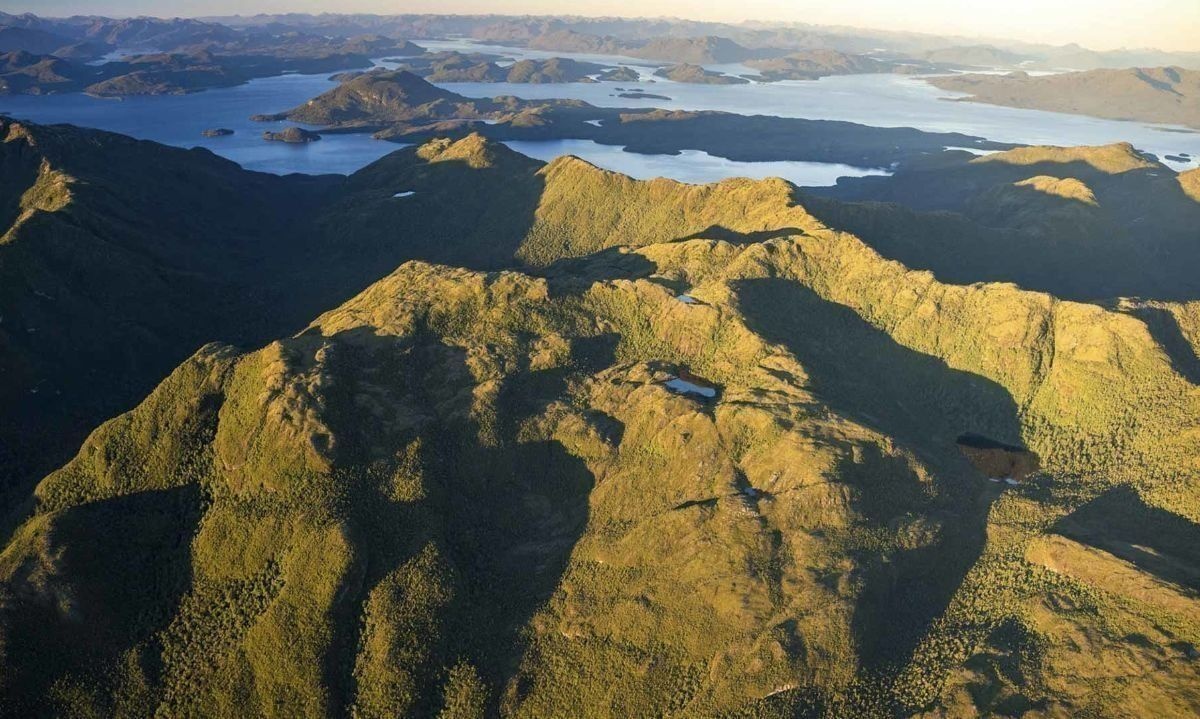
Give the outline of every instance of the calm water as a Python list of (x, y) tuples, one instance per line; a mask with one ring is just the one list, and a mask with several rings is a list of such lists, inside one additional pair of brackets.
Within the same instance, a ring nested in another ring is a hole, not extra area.
[[(600, 106), (659, 107), (854, 121), (877, 126), (909, 126), (924, 130), (964, 132), (1003, 142), (1070, 144), (1100, 144), (1124, 140), (1156, 155), (1187, 153), (1200, 159), (1200, 133), (1177, 133), (1139, 123), (1109, 121), (1069, 115), (946, 101), (947, 94), (915, 78), (891, 75), (845, 76), (814, 81), (724, 86), (688, 85), (652, 78), (653, 64), (638, 59), (522, 50), (457, 41), (425, 42), (421, 44), (431, 49), (469, 49), (492, 52), (512, 58), (563, 56), (609, 65), (626, 64), (639, 70), (643, 80), (634, 83), (560, 84), (456, 83), (443, 86), (467, 96), (486, 97), (509, 94), (531, 99), (578, 98)], [(320, 141), (300, 146), (262, 141), (261, 132), (279, 125), (250, 122), (249, 116), (291, 108), (334, 86), (327, 75), (289, 75), (256, 80), (241, 86), (185, 95), (107, 100), (76, 94), (41, 97), (0, 97), (0, 110), (16, 117), (46, 123), (66, 123), (99, 128), (183, 147), (203, 146), (250, 169), (278, 173), (349, 173), (398, 148), (396, 144), (373, 140), (367, 135), (327, 135)], [(880, 171), (823, 163), (789, 162), (746, 163), (730, 161), (693, 150), (677, 156), (644, 156), (585, 141), (510, 142), (523, 153), (545, 160), (569, 151), (603, 167), (640, 177), (665, 176), (689, 182), (706, 182), (730, 176), (781, 176), (802, 185), (829, 185), (839, 176), (873, 174)], [(671, 101), (618, 99), (616, 87), (635, 88), (672, 97)], [(234, 129), (234, 136), (204, 139), (201, 130), (218, 127)], [(709, 68), (739, 74), (753, 71), (740, 65), (714, 65)], [(1195, 166), (1198, 160), (1174, 167)]]
[[(287, 109), (335, 86), (325, 75), (286, 75), (255, 80), (244, 85), (185, 95), (127, 98), (119, 100), (93, 98), (77, 93), (41, 97), (19, 96), (0, 98), (0, 110), (19, 118), (46, 123), (66, 123), (103, 129), (178, 146), (207, 148), (250, 169), (278, 173), (301, 172), (313, 174), (351, 172), (398, 148), (396, 144), (373, 140), (369, 135), (328, 135), (318, 142), (299, 145), (264, 141), (260, 136), (265, 129), (276, 129), (286, 123), (259, 123), (248, 120), (252, 114)], [(234, 129), (232, 137), (202, 138), (202, 130), (220, 127)]]
[(597, 166), (617, 170), (636, 179), (650, 179), (656, 177), (667, 177), (691, 183), (715, 182), (728, 177), (747, 177), (757, 179), (769, 177), (781, 177), (797, 185), (806, 186), (833, 186), (839, 177), (889, 174), (883, 170), (859, 168), (835, 163), (797, 162), (740, 162), (710, 155), (702, 151), (684, 150), (678, 156), (664, 155), (645, 155), (626, 152), (619, 146), (602, 145), (586, 140), (559, 140), (555, 141), (507, 141), (506, 145), (528, 156), (547, 161), (559, 156), (569, 154), (577, 156)]
[[(511, 94), (530, 99), (573, 98), (608, 107), (662, 107), (670, 109), (706, 110), (845, 121), (885, 127), (910, 127), (933, 132), (959, 132), (980, 136), (994, 141), (1031, 144), (1093, 145), (1124, 141), (1160, 156), (1183, 153), (1200, 158), (1200, 132), (1171, 132), (1177, 128), (950, 100), (963, 94), (940, 90), (916, 77), (889, 74), (828, 77), (820, 80), (717, 86), (677, 83), (650, 75), (654, 68), (642, 59), (624, 62), (642, 72), (642, 81), (634, 83), (563, 84), (455, 83), (442, 86), (472, 98)], [(459, 41), (425, 42), (421, 44), (433, 50), (454, 49), (493, 52), (517, 58), (563, 56), (613, 64), (618, 61), (592, 56), (524, 50)], [(669, 96), (671, 100), (636, 100), (617, 97), (616, 86)], [(752, 69), (737, 65), (707, 65), (709, 69), (735, 74), (754, 74)], [(1168, 163), (1179, 169), (1196, 166), (1200, 161), (1189, 163)]]

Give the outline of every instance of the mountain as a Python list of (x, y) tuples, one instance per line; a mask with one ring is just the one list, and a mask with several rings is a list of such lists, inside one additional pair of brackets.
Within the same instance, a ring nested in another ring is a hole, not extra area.
[(604, 71), (605, 66), (592, 63), (582, 62), (567, 58), (549, 58), (544, 60), (526, 59), (517, 61), (510, 66), (504, 81), (519, 83), (556, 83), (584, 81)]
[(439, 122), (458, 121), (474, 122), (486, 119), (516, 122), (528, 118), (529, 114), (556, 109), (588, 108), (587, 102), (568, 100), (528, 101), (509, 96), (486, 99), (469, 98), (438, 87), (408, 70), (366, 72), (354, 77), (298, 107), (283, 112), (254, 116), (255, 120), (266, 121), (291, 120), (296, 122), (352, 128), (375, 129), (392, 125), (405, 129)]
[(18, 51), (44, 55), (51, 54), (57, 50), (72, 44), (72, 38), (33, 28), (13, 27), (0, 25), (0, 52), (10, 53)]
[[(627, 49), (625, 44), (611, 37), (601, 37), (569, 30), (553, 30), (538, 34), (525, 40), (525, 45), (531, 49), (578, 53), (614, 55), (624, 54)], [(484, 35), (482, 39), (499, 39)]]
[(1020, 72), (998, 75), (969, 74), (932, 78), (927, 81), (941, 89), (967, 93), (966, 101), (1086, 115), (1106, 118), (1200, 127), (1200, 71), (1174, 67), (1103, 70), (1035, 76)]
[(590, 76), (599, 74), (605, 70), (605, 66), (563, 58), (533, 59), (518, 60), (505, 67), (498, 65), (499, 56), (476, 53), (467, 54), (451, 51), (436, 53), (429, 53), (412, 58), (398, 58), (399, 63), (396, 69), (405, 70), (421, 76), (431, 83), (468, 82), (554, 83), (590, 81)]
[[(668, 37), (657, 37), (635, 40), (624, 40), (609, 36), (600, 36), (567, 28), (554, 28), (539, 32), (529, 37), (519, 39), (520, 43), (532, 49), (593, 54), (618, 55), (682, 64), (737, 63), (760, 54), (756, 51), (751, 50), (727, 38), (718, 36)], [(513, 41), (512, 38), (496, 37), (494, 33), (484, 33), (481, 39)]]
[(1185, 268), (1200, 258), (1193, 227), (1200, 221), (1200, 203), (1188, 194), (1189, 174), (1178, 174), (1124, 142), (1107, 146), (1066, 148), (1030, 146), (977, 157), (964, 152), (907, 164), (890, 177), (841, 182), (837, 188), (811, 191), (840, 200), (827, 207), (815, 199), (807, 203), (811, 211), (832, 224), (854, 231), (879, 251), (912, 267), (932, 270), (940, 279), (953, 282), (1006, 281), (1082, 301), (1122, 296), (1191, 300), (1200, 292), (1200, 285)]
[(185, 151), (102, 132), (59, 126), (42, 126), (0, 119), (0, 163), (5, 169), (0, 191), (0, 364), (0, 447), (0, 507), (10, 510), (30, 481), (54, 464), (102, 419), (129, 407), (175, 365), (209, 339), (222, 338), (232, 342), (259, 342), (302, 323), (327, 301), (314, 296), (295, 297), (271, 275), (295, 264), (295, 239), (319, 197), (338, 188), (339, 178), (278, 177), (248, 172), (203, 150)]
[[(355, 122), (399, 122), (417, 119), (454, 118), (464, 114), (475, 114), (461, 107), (470, 103), (460, 95), (441, 89), (406, 71), (381, 71), (360, 75), (292, 110), (274, 115), (264, 116), (264, 120), (288, 119), (299, 122), (327, 125)], [(478, 101), (481, 105), (491, 108), (489, 101)]]
[(14, 51), (0, 55), (0, 94), (19, 94), (28, 93), (35, 94), (76, 91), (95, 78), (95, 73), (83, 67), (51, 55), (37, 55), (23, 51)]
[[(539, 164), (502, 146), (465, 143), (448, 152), (402, 150), (351, 177), (278, 176), (247, 171), (204, 150), (181, 150), (108, 133), (65, 126), (45, 126), (3, 119), (0, 163), (5, 169), (0, 189), (0, 472), (0, 529), (5, 514), (20, 504), (31, 483), (60, 462), (98, 422), (128, 408), (186, 356), (211, 340), (254, 346), (292, 331), (410, 258), (423, 258), (489, 268), (515, 263), (516, 231), (507, 250), (482, 251), (483, 235), (522, 217), (514, 208), (536, 202)], [(458, 197), (466, 179), (489, 189), (476, 199)], [(409, 189), (420, 191), (404, 205), (392, 195)]]
[[(399, 150), (346, 181), (335, 208), (320, 207), (315, 223), (347, 244), (319, 260), (332, 273), (365, 248), (446, 246), (404, 217), (460, 238), (456, 253), (513, 258), (498, 271), (408, 261), (278, 340), (241, 349), (217, 342), (198, 349), (136, 407), (97, 428), (73, 459), (38, 484), (33, 508), (0, 551), (0, 639), (5, 710), (17, 715), (536, 716), (856, 716), (1013, 714), (1190, 716), (1200, 706), (1197, 482), (1200, 393), (1178, 364), (1200, 336), (1196, 303), (1108, 306), (1070, 302), (1007, 284), (949, 284), (881, 256), (850, 231), (816, 218), (787, 182), (736, 180), (705, 186), (631, 179), (567, 157), (543, 166), (477, 136)], [(1039, 471), (1011, 487), (958, 449), (964, 435), (1037, 455)], [(668, 382), (686, 376), (715, 389), (713, 398), (676, 393)]]
[(1000, 67), (1012, 67), (1020, 64), (1030, 58), (1011, 51), (1004, 50), (993, 45), (971, 45), (940, 48), (926, 52), (921, 56), (924, 60), (935, 63), (991, 68)]
[(714, 36), (680, 38), (672, 37), (656, 38), (642, 44), (627, 53), (637, 57), (686, 64), (737, 63), (755, 56), (757, 54), (727, 38)]
[[(346, 37), (295, 33), (243, 33), (222, 25), (179, 19), (134, 18), (119, 20), (96, 18), (41, 19), (36, 16), (0, 16), (0, 50), (41, 55), (43, 64), (53, 63), (54, 68), (3, 73), (0, 93), (46, 94), (56, 92), (83, 91), (102, 97), (172, 94), (240, 84), (258, 77), (274, 76), (289, 72), (315, 74), (371, 66), (371, 58), (389, 54), (421, 54), (423, 49), (407, 41), (369, 34)], [(116, 48), (146, 50), (103, 63), (104, 56)]]

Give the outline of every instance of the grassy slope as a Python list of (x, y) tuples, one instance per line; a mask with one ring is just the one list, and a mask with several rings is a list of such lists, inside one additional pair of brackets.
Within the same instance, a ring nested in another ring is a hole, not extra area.
[[(195, 349), (212, 338), (259, 342), (302, 325), (328, 298), (290, 296), (271, 280), (291, 269), (282, 256), (296, 253), (297, 226), (305, 222), (318, 194), (336, 189), (338, 178), (283, 178), (246, 171), (207, 152), (178, 150), (102, 132), (1, 122), (0, 164), (4, 169), (0, 190), (0, 361), (0, 492), (26, 493), (34, 480), (64, 459), (99, 421), (131, 406)], [(10, 507), (9, 497), (0, 497), (0, 506)]]
[[(62, 711), (212, 713), (246, 710), (282, 716), (502, 713), (523, 716), (871, 714), (927, 708), (952, 714), (1011, 712), (1189, 715), (1200, 703), (1188, 648), (1200, 640), (1193, 603), (1177, 611), (1071, 566), (1049, 567), (1039, 549), (1049, 537), (1068, 536), (1185, 595), (1194, 591), (1198, 393), (1139, 315), (1064, 301), (1007, 285), (951, 286), (882, 258), (855, 237), (826, 228), (790, 201), (786, 184), (734, 182), (704, 188), (632, 181), (571, 159), (530, 171), (544, 183), (527, 232), (503, 240), (543, 276), (408, 263), (297, 335), (250, 354), (210, 345), (182, 366), (137, 409), (100, 427), (73, 461), (38, 486), (38, 510), (0, 554), (8, 708), (29, 711), (45, 695)], [(1041, 455), (1046, 473), (1020, 489), (1003, 490), (976, 475), (952, 444), (962, 430), (1027, 444)], [(708, 406), (671, 394), (655, 381), (680, 363), (721, 385), (720, 399)], [(488, 172), (477, 147), (439, 145), (421, 151)], [(1191, 306), (1164, 304), (1188, 339), (1196, 336)], [(704, 304), (687, 307), (673, 298), (685, 288)], [(153, 591), (130, 596), (124, 587), (148, 582)]]

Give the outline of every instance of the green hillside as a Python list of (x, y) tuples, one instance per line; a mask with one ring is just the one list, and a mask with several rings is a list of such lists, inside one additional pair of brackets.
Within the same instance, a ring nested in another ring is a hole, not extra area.
[[(401, 150), (357, 174), (314, 218), (310, 240), (330, 297), (354, 283), (339, 260), (359, 256), (362, 276), (392, 261), (367, 288), (266, 346), (204, 345), (133, 409), (99, 426), (72, 460), (40, 481), (32, 510), (0, 552), (0, 709), (14, 716), (813, 716), (1191, 716), (1200, 710), (1200, 553), (1200, 394), (1193, 371), (1200, 329), (1196, 303), (1132, 301), (1085, 305), (1008, 284), (950, 284), (892, 260), (829, 220), (816, 219), (785, 182), (735, 180), (707, 186), (635, 181), (567, 157), (543, 166), (475, 137)], [(1043, 470), (1019, 485), (988, 481), (955, 444), (965, 432), (1036, 451)], [(665, 382), (679, 375), (713, 384), (715, 399), (676, 393)], [(1036, 182), (1053, 197), (1080, 192), (1075, 183)]]

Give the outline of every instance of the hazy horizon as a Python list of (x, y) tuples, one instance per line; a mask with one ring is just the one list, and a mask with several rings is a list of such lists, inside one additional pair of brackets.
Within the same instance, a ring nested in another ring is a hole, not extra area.
[(352, 0), (335, 4), (322, 0), (216, 0), (210, 3), (193, 0), (116, 0), (108, 3), (89, 0), (40, 0), (0, 4), (0, 10), (15, 13), (28, 12), (48, 16), (85, 14), (121, 17), (141, 15), (191, 17), (285, 13), (368, 13), (386, 15), (413, 13), (446, 14), (552, 15), (643, 18), (670, 17), (701, 21), (802, 23), (856, 27), (862, 29), (922, 33), (1059, 45), (1076, 43), (1092, 49), (1151, 48), (1172, 51), (1200, 51), (1200, 2), (1189, 0), (1081, 0), (986, 2), (961, 3), (950, 0), (914, 0), (903, 4), (882, 0), (852, 0), (845, 2), (783, 2), (779, 0), (746, 0), (736, 3), (671, 0), (600, 0), (588, 3), (585, 11), (561, 0), (415, 0), (399, 3), (376, 0)]

